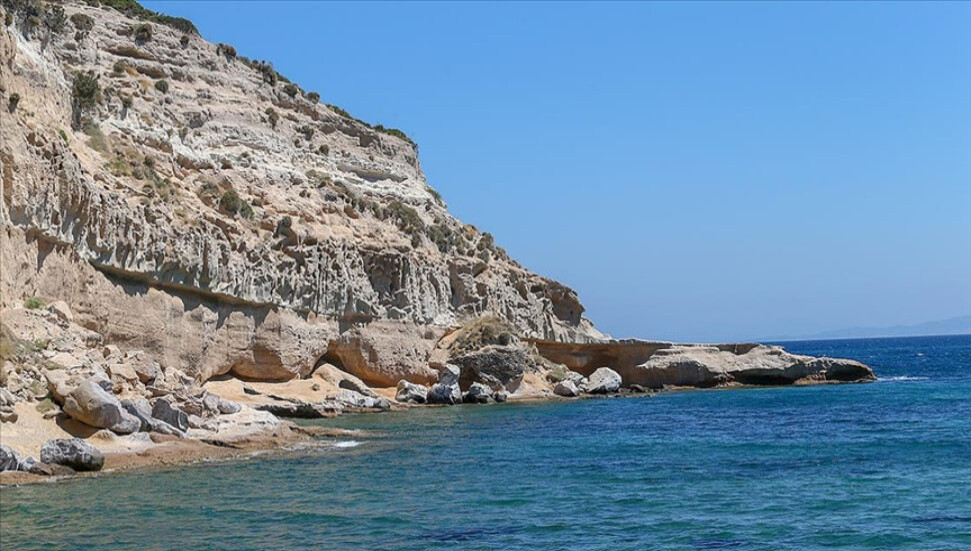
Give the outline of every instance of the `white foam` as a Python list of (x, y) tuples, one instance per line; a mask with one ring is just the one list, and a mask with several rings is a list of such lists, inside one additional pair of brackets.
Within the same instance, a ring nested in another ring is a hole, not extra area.
[(334, 442), (332, 445), (337, 448), (352, 448), (361, 445), (361, 442), (352, 440), (347, 441), (342, 441)]
[(912, 376), (902, 375), (904, 376), (884, 377), (878, 378), (879, 381), (891, 382), (910, 381), (919, 381), (928, 380), (930, 377)]

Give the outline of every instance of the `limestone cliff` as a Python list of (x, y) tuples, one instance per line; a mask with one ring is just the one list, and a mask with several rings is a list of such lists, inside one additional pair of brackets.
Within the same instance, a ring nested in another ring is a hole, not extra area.
[(278, 74), (270, 63), (238, 57), (233, 46), (206, 42), (188, 22), (151, 13), (132, 2), (63, 2), (63, 12), (22, 0), (2, 0), (6, 24), (0, 31), (0, 163), (2, 242), (1, 308), (35, 295), (69, 302), (81, 324), (122, 345), (145, 350), (203, 380), (227, 372), (254, 379), (285, 379), (308, 372), (323, 359), (336, 362), (371, 384), (393, 385), (401, 378), (427, 383), (436, 377), (426, 358), (449, 326), (489, 311), (529, 338), (584, 343), (604, 337), (582, 316), (584, 310), (573, 289), (519, 267), (488, 235), (452, 217), (421, 171), (417, 146), (401, 131), (366, 124)]

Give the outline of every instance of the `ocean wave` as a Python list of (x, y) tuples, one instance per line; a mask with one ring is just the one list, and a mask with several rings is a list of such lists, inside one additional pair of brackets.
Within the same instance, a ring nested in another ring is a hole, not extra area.
[(331, 446), (338, 448), (352, 448), (361, 445), (361, 442), (352, 440), (342, 441), (334, 442)]
[(919, 381), (928, 380), (930, 377), (919, 376), (915, 376), (901, 375), (903, 376), (883, 377), (878, 378), (878, 381), (887, 382), (914, 381)]

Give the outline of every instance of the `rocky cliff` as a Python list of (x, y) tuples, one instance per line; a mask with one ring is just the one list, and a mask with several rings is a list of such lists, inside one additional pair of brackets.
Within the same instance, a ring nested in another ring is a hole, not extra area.
[(485, 233), (452, 217), (421, 171), (417, 146), (401, 131), (366, 124), (276, 72), (270, 63), (240, 57), (231, 45), (208, 43), (188, 21), (153, 14), (126, 0), (40, 5), (31, 1), (2, 0), (7, 23), (0, 33), (0, 174), (2, 178), (2, 302), (6, 307), (33, 296), (67, 301), (82, 324), (125, 346), (143, 349), (203, 380), (227, 372), (258, 379), (283, 379), (306, 374), (326, 355), (372, 383), (393, 384), (399, 379), (433, 380), (425, 358), (447, 328), (487, 312), (506, 320), (524, 336), (559, 341), (584, 342), (603, 338), (582, 315), (584, 310), (573, 289), (519, 267)]

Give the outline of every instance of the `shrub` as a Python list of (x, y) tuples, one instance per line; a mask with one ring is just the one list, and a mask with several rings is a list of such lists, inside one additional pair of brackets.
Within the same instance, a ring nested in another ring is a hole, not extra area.
[(60, 33), (65, 29), (68, 19), (62, 6), (58, 5), (53, 5), (45, 12), (44, 16), (43, 23), (48, 32), (49, 35)]
[(122, 95), (121, 98), (122, 106), (124, 109), (128, 109), (132, 107), (133, 103), (133, 99), (132, 96), (128, 95)]
[(84, 72), (76, 74), (72, 87), (72, 96), (81, 109), (88, 109), (94, 107), (100, 100), (101, 93), (98, 78), (93, 72)]
[(219, 202), (219, 207), (226, 212), (233, 214), (238, 214), (245, 218), (251, 218), (253, 214), (252, 207), (241, 198), (232, 188), (223, 193)]
[(307, 99), (313, 103), (315, 103), (315, 104), (319, 102), (320, 97), (319, 93), (315, 92), (316, 91), (311, 91), (306, 94)]
[(114, 63), (112, 68), (114, 74), (123, 74), (126, 70), (127, 65), (123, 60), (119, 60)]
[(493, 236), (489, 233), (485, 232), (487, 233), (483, 233), (477, 245), (477, 249), (481, 251), (486, 250), (492, 251), (495, 249), (494, 240)]
[(4, 22), (5, 26), (9, 26), (8, 27), (12, 25), (14, 20), (13, 14), (11, 12), (7, 11), (4, 16)]
[(224, 55), (228, 59), (233, 59), (237, 57), (237, 53), (235, 47), (231, 45), (221, 43), (217, 45), (217, 55)]
[(374, 129), (380, 132), (395, 136), (413, 144), (413, 140), (409, 137), (402, 131), (396, 128), (387, 128), (379, 124), (379, 125), (374, 126)]
[(278, 223), (276, 229), (276, 235), (283, 235), (285, 236), (291, 234), (292, 222), (292, 218), (289, 216), (284, 216)]
[(88, 35), (93, 28), (94, 24), (93, 18), (85, 14), (77, 13), (71, 15), (70, 20), (76, 31), (75, 36), (75, 40), (79, 42), (83, 41)]
[(67, 135), (63, 129), (58, 129), (58, 133), (61, 138), (65, 144), (69, 144), (69, 140)]
[(328, 105), (329, 108), (337, 114), (342, 117), (354, 120), (354, 118), (345, 110), (337, 106), (333, 105)]
[(263, 80), (272, 86), (276, 85), (278, 79), (278, 75), (274, 69), (272, 64), (265, 61), (259, 62), (259, 68)]
[(284, 93), (285, 93), (293, 99), (299, 91), (296, 85), (291, 83), (287, 83), (283, 88)]
[(322, 144), (318, 149), (319, 153), (326, 156), (329, 155), (329, 146), (326, 144)]
[(184, 48), (188, 46), (190, 39), (188, 35), (187, 34), (183, 34), (180, 38), (180, 45)]
[(12, 93), (8, 98), (8, 109), (11, 113), (16, 109), (19, 103), (20, 99), (20, 95), (17, 93)]
[(309, 125), (302, 125), (298, 130), (304, 137), (305, 140), (310, 141), (315, 133), (315, 129)]
[(268, 107), (265, 112), (268, 118), (268, 120), (272, 128), (276, 128), (279, 117), (278, 113), (271, 107)]
[(169, 88), (169, 84), (167, 80), (162, 79), (155, 81), (154, 86), (158, 90), (164, 94), (168, 92)]
[(444, 202), (443, 198), (439, 192), (430, 186), (425, 185), (426, 190), (440, 206), (444, 206)]
[(132, 18), (151, 21), (171, 27), (184, 33), (194, 34), (199, 35), (198, 31), (194, 24), (189, 20), (181, 17), (174, 17), (154, 12), (143, 7), (135, 0), (101, 0), (100, 4), (114, 9)]
[(146, 23), (142, 23), (132, 28), (132, 33), (137, 43), (146, 42), (152, 39), (153, 32), (150, 24)]
[(518, 340), (517, 330), (509, 323), (493, 315), (484, 315), (467, 324), (459, 329), (453, 342), (449, 348), (453, 354), (459, 354), (480, 349), (489, 345), (508, 345)]
[(396, 225), (404, 232), (412, 235), (421, 232), (425, 227), (423, 221), (415, 209), (402, 203), (401, 201), (395, 200), (388, 205), (388, 214), (396, 221)]
[(45, 300), (39, 297), (33, 296), (34, 297), (27, 298), (24, 302), (24, 306), (29, 309), (37, 309), (45, 307)]

